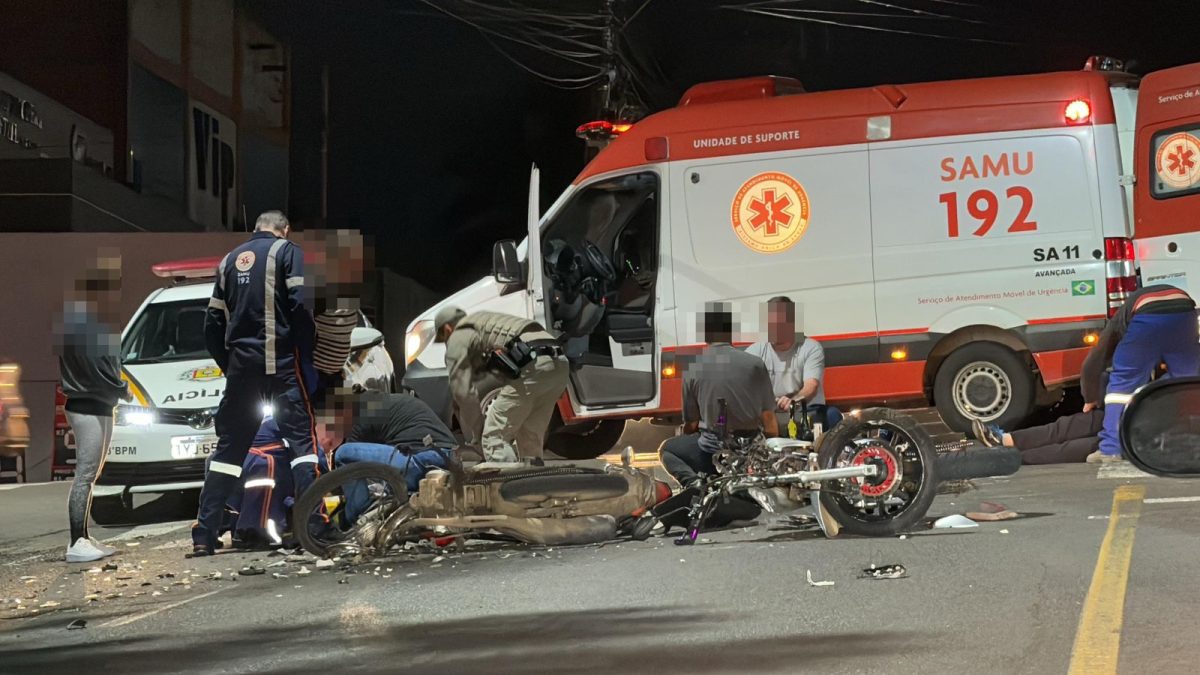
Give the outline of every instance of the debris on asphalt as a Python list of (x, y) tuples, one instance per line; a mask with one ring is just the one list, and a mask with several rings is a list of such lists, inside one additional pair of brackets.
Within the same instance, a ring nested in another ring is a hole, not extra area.
[(817, 587), (821, 587), (834, 586), (836, 582), (832, 581), (814, 581), (811, 570), (807, 570), (806, 574), (807, 582), (809, 586)]
[(275, 579), (285, 579), (289, 578), (289, 575), (277, 573), (272, 573), (272, 577)]
[(91, 574), (94, 575), (99, 574), (102, 572), (101, 568), (97, 567), (95, 568), (91, 568), (87, 570), (86, 571), (87, 574)]
[(108, 563), (102, 566), (102, 571), (115, 571), (119, 569), (119, 566), (115, 563)]
[(311, 574), (311, 571), (307, 567), (302, 565), (300, 569), (296, 573), (297, 575), (302, 576)]
[(48, 608), (57, 607), (60, 603), (53, 601), (47, 601), (42, 604), (38, 606), (41, 608)]
[(78, 630), (83, 629), (87, 627), (87, 620), (81, 619), (77, 619), (67, 624), (67, 630)]
[(998, 532), (1001, 534), (1009, 534), (1009, 530), (1005, 529), (1003, 529)]
[(331, 568), (335, 566), (335, 561), (331, 559), (323, 559), (316, 562), (315, 567), (318, 569), (324, 569)]
[(960, 514), (946, 516), (935, 521), (933, 529), (964, 529), (977, 528), (979, 524), (971, 520)]
[(266, 572), (263, 568), (254, 566), (246, 566), (239, 570), (238, 575), (241, 576), (251, 576), (262, 575)]
[(349, 578), (345, 577), (339, 579), (337, 583), (340, 584), (349, 584)]
[(1004, 510), (997, 512), (969, 512), (964, 515), (971, 520), (978, 522), (990, 522), (1016, 519), (1019, 515), (1016, 511)]
[(412, 572), (414, 573), (408, 573), (406, 576), (409, 578), (413, 578), (418, 576), (418, 573)]
[(446, 556), (442, 556), (440, 555), (433, 558), (432, 563), (436, 564), (442, 562), (446, 560)]
[(860, 578), (871, 579), (896, 579), (907, 578), (907, 570), (903, 565), (897, 564), (893, 564), (878, 566), (872, 564), (870, 567), (863, 569)]

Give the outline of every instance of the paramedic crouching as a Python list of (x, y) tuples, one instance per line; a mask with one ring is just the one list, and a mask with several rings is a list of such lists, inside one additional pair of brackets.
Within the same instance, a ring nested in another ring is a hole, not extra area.
[(707, 346), (701, 356), (685, 371), (683, 385), (683, 434), (663, 443), (660, 452), (661, 463), (684, 489), (698, 487), (700, 473), (714, 475), (713, 455), (720, 450), (718, 422), (720, 415), (719, 399), (724, 399), (727, 407), (725, 423), (726, 432), (731, 436), (764, 434), (768, 437), (778, 436), (776, 402), (768, 373), (763, 361), (732, 346), (734, 327), (733, 316), (728, 308), (719, 306), (706, 311), (703, 321), (704, 338)]
[(823, 383), (825, 364), (823, 348), (820, 343), (797, 332), (795, 303), (787, 297), (779, 296), (767, 301), (768, 339), (754, 344), (746, 349), (746, 353), (761, 359), (766, 366), (771, 381), (780, 428), (787, 429), (788, 415), (793, 401), (806, 405), (814, 423), (822, 424), (827, 431), (840, 422), (843, 416), (837, 408), (826, 405)]

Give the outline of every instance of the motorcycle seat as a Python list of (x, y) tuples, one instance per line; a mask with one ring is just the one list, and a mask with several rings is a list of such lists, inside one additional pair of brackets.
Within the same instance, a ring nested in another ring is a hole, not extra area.
[(629, 482), (623, 477), (615, 474), (595, 473), (577, 474), (545, 475), (511, 479), (503, 484), (500, 489), (500, 495), (506, 499), (515, 501), (527, 497), (539, 496), (549, 498), (569, 499), (574, 498), (593, 500), (621, 497), (629, 490)]

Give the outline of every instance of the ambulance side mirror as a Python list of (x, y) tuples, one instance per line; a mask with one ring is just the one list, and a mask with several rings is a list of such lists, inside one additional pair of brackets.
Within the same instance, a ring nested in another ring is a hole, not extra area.
[(524, 282), (522, 266), (518, 256), (517, 247), (515, 240), (503, 240), (495, 243), (493, 250), (493, 275), (496, 282), (505, 287), (505, 292), (510, 292), (523, 287)]
[(1200, 376), (1156, 381), (1136, 393), (1122, 416), (1120, 431), (1124, 455), (1137, 468), (1158, 476), (1178, 478), (1200, 478)]

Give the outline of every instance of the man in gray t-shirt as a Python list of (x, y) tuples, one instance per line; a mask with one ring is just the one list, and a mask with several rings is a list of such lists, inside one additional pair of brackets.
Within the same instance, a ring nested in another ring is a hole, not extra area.
[(778, 296), (767, 302), (768, 322), (768, 339), (754, 344), (747, 348), (746, 353), (755, 356), (764, 363), (770, 376), (781, 428), (786, 429), (789, 409), (793, 401), (806, 403), (814, 421), (829, 429), (842, 419), (841, 411), (826, 405), (823, 381), (825, 365), (823, 348), (820, 343), (797, 332), (795, 305), (788, 297)]
[(700, 473), (713, 474), (712, 455), (721, 449), (718, 435), (719, 399), (726, 400), (726, 430), (730, 433), (763, 433), (769, 437), (778, 436), (777, 420), (774, 414), (775, 403), (768, 374), (763, 362), (732, 347), (733, 326), (732, 313), (725, 309), (705, 313), (705, 338), (708, 346), (700, 357), (685, 373), (683, 385), (683, 435), (665, 441), (660, 452), (662, 464), (684, 488), (694, 485)]

